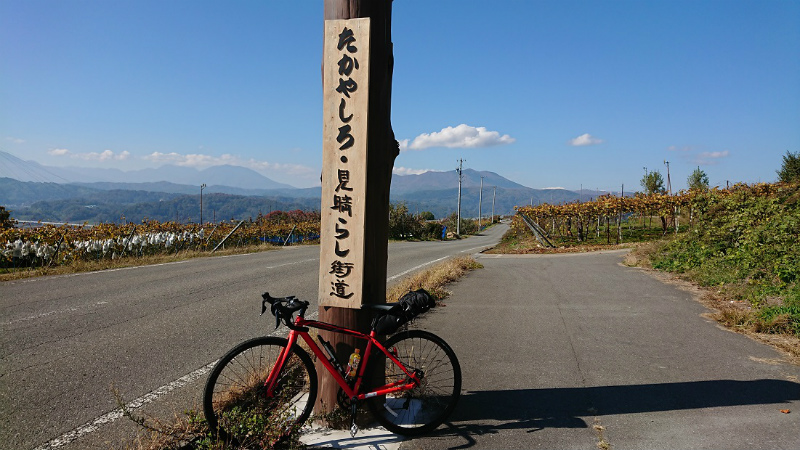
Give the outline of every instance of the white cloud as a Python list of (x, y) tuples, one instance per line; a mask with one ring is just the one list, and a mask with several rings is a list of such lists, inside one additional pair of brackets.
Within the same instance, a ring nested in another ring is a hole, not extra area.
[(246, 167), (254, 170), (263, 171), (283, 172), (290, 175), (303, 176), (308, 176), (318, 172), (318, 169), (313, 169), (304, 165), (272, 163), (265, 161), (259, 161), (252, 158), (248, 159), (243, 159), (235, 155), (228, 154), (224, 154), (220, 156), (215, 156), (203, 154), (181, 154), (174, 152), (168, 153), (154, 152), (149, 155), (145, 156), (144, 159), (152, 162), (169, 164), (200, 169), (220, 165), (229, 165)]
[(725, 150), (727, 151), (705, 152), (701, 153), (700, 155), (701, 157), (715, 159), (728, 157), (729, 155), (729, 151)]
[(315, 175), (315, 176), (319, 174), (319, 169), (312, 169), (311, 167), (295, 164), (286, 164), (272, 163), (264, 161), (258, 161), (254, 159), (250, 159), (242, 163), (229, 163), (233, 165), (239, 165), (257, 170), (270, 171), (278, 171), (286, 173), (290, 175), (304, 176)]
[(24, 139), (17, 138), (13, 137), (6, 137), (5, 140), (9, 141), (15, 144), (22, 144), (26, 142)]
[(168, 153), (154, 152), (144, 157), (145, 160), (162, 163), (174, 163), (180, 165), (186, 161), (186, 156), (174, 152)]
[(700, 165), (713, 165), (719, 163), (721, 159), (727, 158), (729, 155), (729, 150), (723, 150), (725, 151), (702, 152), (695, 157), (693, 163)]
[(83, 153), (71, 155), (73, 157), (89, 161), (109, 161), (116, 160), (120, 161), (129, 159), (130, 153), (126, 151), (117, 154), (111, 150), (106, 150), (100, 153), (94, 152)]
[(584, 146), (601, 144), (604, 140), (591, 136), (590, 134), (586, 133), (568, 141), (568, 144), (574, 146)]
[(111, 150), (106, 150), (100, 153), (95, 152), (79, 153), (74, 153), (67, 149), (61, 148), (48, 150), (48, 154), (55, 156), (68, 156), (74, 159), (81, 159), (87, 161), (122, 161), (130, 158), (130, 154), (128, 151), (124, 151), (118, 154)]
[(473, 127), (465, 124), (461, 124), (455, 127), (447, 127), (438, 132), (426, 133), (421, 134), (412, 140), (406, 139), (399, 142), (401, 151), (412, 150), (421, 150), (433, 147), (460, 148), (478, 148), (515, 143), (515, 139), (507, 135), (501, 135), (496, 131), (489, 131), (484, 127)]
[(428, 169), (413, 169), (402, 167), (394, 167), (392, 173), (398, 175), (417, 175), (428, 172)]
[(687, 146), (681, 147), (674, 146), (670, 146), (666, 149), (669, 151), (686, 152), (688, 152), (692, 150), (691, 147)]

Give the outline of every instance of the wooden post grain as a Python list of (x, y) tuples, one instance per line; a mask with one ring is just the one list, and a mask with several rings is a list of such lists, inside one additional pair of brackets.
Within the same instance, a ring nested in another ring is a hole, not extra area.
[[(366, 206), (364, 237), (363, 290), (363, 303), (384, 303), (386, 291), (388, 240), (389, 191), (394, 160), (400, 151), (392, 129), (390, 116), (393, 64), (393, 55), (391, 37), (391, 0), (324, 0), (324, 20), (370, 18), (369, 93), (367, 155), (367, 185), (363, 200)], [(364, 331), (369, 329), (371, 315), (360, 310), (334, 307), (319, 307), (320, 320)], [(332, 411), (336, 404), (337, 385), (318, 362), (317, 371), (320, 376), (320, 391), (315, 408), (316, 414)], [(319, 333), (334, 345), (339, 361), (346, 361), (356, 342), (352, 339), (326, 332)]]

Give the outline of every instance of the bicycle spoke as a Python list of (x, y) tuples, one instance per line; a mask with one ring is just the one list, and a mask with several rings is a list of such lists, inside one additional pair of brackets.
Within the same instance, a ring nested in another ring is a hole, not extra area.
[[(418, 385), (412, 389), (387, 395), (384, 399), (373, 400), (369, 405), (378, 421), (392, 431), (403, 434), (416, 434), (428, 431), (439, 425), (451, 413), (460, 394), (461, 375), (460, 368), (453, 352), (441, 339), (430, 333), (419, 330), (412, 330), (395, 335), (387, 341), (386, 347), (394, 351), (398, 360), (410, 374), (417, 373), (420, 379)], [(385, 382), (391, 382), (408, 380), (406, 373), (387, 357), (385, 372)]]
[(316, 373), (309, 356), (299, 349), (293, 349), (276, 381), (273, 394), (267, 396), (266, 381), (286, 344), (286, 339), (267, 337), (245, 342), (224, 356), (212, 371), (207, 382), (204, 397), (204, 411), (211, 430), (238, 442), (250, 442), (254, 445), (270, 445), (301, 425), (309, 417), (316, 395)]

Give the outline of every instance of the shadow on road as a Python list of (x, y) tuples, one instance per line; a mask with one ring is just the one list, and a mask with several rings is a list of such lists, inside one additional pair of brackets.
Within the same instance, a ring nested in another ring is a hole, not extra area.
[(502, 430), (523, 429), (533, 432), (547, 428), (586, 428), (590, 425), (581, 417), (593, 418), (597, 416), (760, 404), (779, 404), (800, 399), (800, 384), (782, 380), (765, 380), (747, 381), (721, 380), (621, 386), (609, 386), (578, 388), (561, 388), (470, 392), (463, 394), (446, 428), (440, 428), (433, 436), (459, 436), (466, 440), (465, 444), (453, 448), (468, 448), (476, 443), (472, 436), (498, 433)]

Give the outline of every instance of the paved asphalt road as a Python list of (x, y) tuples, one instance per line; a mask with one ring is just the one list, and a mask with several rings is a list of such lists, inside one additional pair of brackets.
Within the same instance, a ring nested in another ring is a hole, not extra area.
[(446, 308), (437, 308), (415, 323), (440, 335), (452, 345), (462, 365), (464, 392), (452, 419), (431, 436), (404, 441), (401, 449), (518, 449), (541, 448), (564, 449), (596, 449), (601, 439), (616, 449), (800, 449), (800, 367), (788, 364), (777, 351), (744, 336), (727, 331), (702, 316), (708, 311), (687, 292), (661, 282), (641, 270), (622, 266), (623, 251), (584, 254), (515, 256), (483, 255), (478, 259), (486, 268), (473, 272), (453, 286)]
[[(130, 438), (136, 427), (128, 420), (116, 420), (116, 401), (110, 390), (113, 385), (126, 401), (146, 402), (140, 412), (161, 416), (200, 406), (201, 388), (210, 364), (236, 344), (255, 335), (271, 333), (274, 322), (260, 315), (260, 294), (266, 290), (275, 295), (293, 295), (314, 302), (317, 292), (319, 246), (301, 246), (248, 255), (195, 259), (179, 263), (0, 283), (0, 450), (22, 450), (34, 448), (104, 449)], [(501, 225), (488, 230), (485, 235), (449, 242), (401, 242), (389, 244), (389, 282), (455, 254), (473, 254), (497, 243), (507, 226)]]

